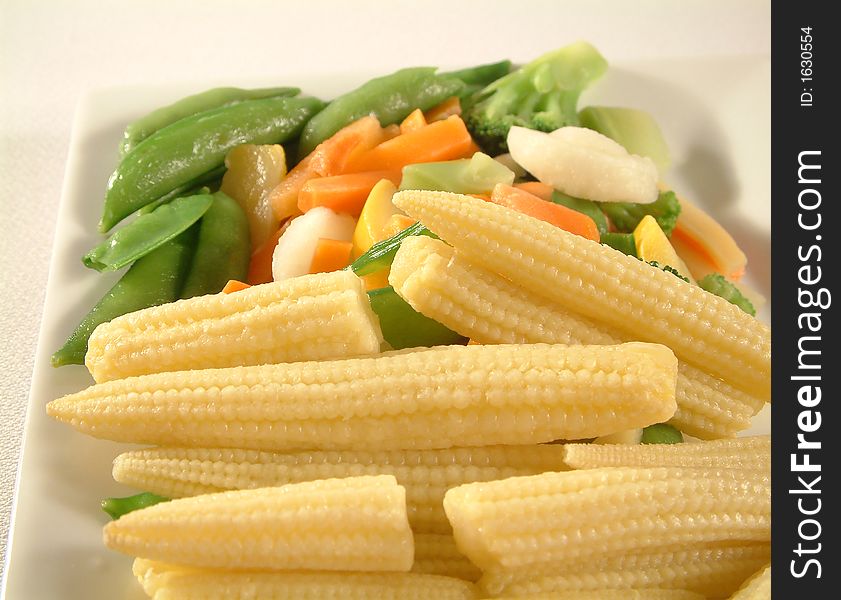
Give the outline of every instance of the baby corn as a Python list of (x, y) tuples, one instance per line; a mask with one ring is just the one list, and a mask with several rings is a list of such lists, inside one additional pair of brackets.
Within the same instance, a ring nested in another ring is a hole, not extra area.
[(103, 383), (47, 404), (48, 414), (93, 436), (118, 441), (163, 445), (226, 447), (273, 450), (308, 449), (415, 449), (504, 444), (531, 444), (560, 439), (582, 439), (668, 420), (675, 411), (676, 358), (668, 348), (657, 344), (631, 343), (614, 346), (513, 345), (485, 346), (450, 346), (374, 357), (156, 374)]
[(500, 600), (705, 600), (704, 596), (696, 593), (682, 590), (662, 589), (601, 589), (603, 590), (556, 592), (549, 592), (535, 595), (509, 596), (500, 597)]
[(414, 535), (415, 547), (415, 555), (412, 572), (442, 575), (474, 582), (478, 580), (482, 572), (462, 554), (458, 550), (452, 535), (430, 534), (416, 534)]
[[(392, 265), (389, 280), (395, 291), (416, 310), (477, 342), (486, 344), (517, 343), (614, 344), (629, 340), (628, 336), (612, 328), (573, 314), (550, 301), (529, 292), (500, 276), (470, 262), (444, 242), (428, 237), (410, 237), (403, 241)], [(676, 389), (677, 410), (671, 422), (685, 433), (704, 439), (730, 436), (749, 427), (752, 418), (766, 402), (761, 398), (753, 397), (685, 363), (680, 361)]]
[(409, 571), (413, 561), (413, 540), (405, 509), (405, 491), (391, 475), (323, 480), (278, 487), (219, 493), (174, 500), (129, 513), (104, 527), (104, 542), (107, 547), (130, 555), (162, 562), (198, 567), (277, 570), (281, 569)]
[(621, 330), (635, 338), (667, 345), (683, 360), (702, 368), (749, 393), (765, 398), (770, 394), (770, 328), (725, 300), (629, 256), (513, 210), (468, 196), (441, 192), (408, 190), (397, 193), (393, 199), (394, 204), (424, 224), (472, 261), (496, 272), (537, 294), (542, 295), (568, 309)]
[(400, 485), (405, 486), (409, 521), (415, 532), (452, 533), (443, 508), (443, 498), (447, 489), (466, 483), (491, 480), (567, 469), (563, 460), (563, 445), (544, 445), (475, 447), (435, 450), (306, 452), (296, 453), (278, 453), (236, 449), (182, 448), (155, 448), (132, 451), (119, 455), (114, 461), (113, 476), (116, 481), (170, 498), (184, 497), (233, 489), (248, 489), (329, 478), (384, 474), (394, 475)]
[(453, 528), (459, 550), (484, 570), (524, 568), (542, 563), (562, 562), (569, 565), (635, 552), (650, 551), (667, 543), (671, 545), (764, 542), (770, 541), (770, 475), (756, 470), (616, 467), (518, 477), (500, 481), (467, 484), (450, 490), (445, 494), (444, 507)]
[(630, 445), (624, 444), (568, 444), (563, 447), (565, 463), (574, 469), (587, 469), (603, 467), (655, 467), (659, 466), (758, 469), (770, 474), (771, 460), (771, 436), (756, 436), (703, 442), (699, 443)]
[(378, 353), (382, 339), (378, 319), (371, 309), (362, 281), (351, 272), (340, 271), (304, 276), (285, 281), (259, 285), (234, 293), (202, 296), (146, 309), (122, 316), (101, 325), (91, 335), (85, 362), (95, 381), (100, 382), (149, 373), (334, 358)]
[(768, 565), (744, 582), (744, 583), (730, 598), (730, 600), (771, 600), (771, 564)]

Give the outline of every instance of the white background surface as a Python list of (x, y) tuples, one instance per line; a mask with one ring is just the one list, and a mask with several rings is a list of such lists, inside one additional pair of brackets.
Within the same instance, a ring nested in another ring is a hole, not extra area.
[(664, 57), (770, 55), (770, 2), (661, 1), (617, 2), (512, 1), (336, 2), (225, 2), (209, 0), (124, 2), (0, 0), (0, 265), (0, 474), (0, 559), (3, 554), (36, 341), (73, 114), (79, 95), (90, 88), (127, 84), (222, 81), (233, 83), (277, 74), (277, 84), (295, 85), (295, 74), (311, 71), (360, 71), (374, 63), (384, 71), (411, 64), (464, 65), (506, 57), (521, 61), (576, 39), (589, 39), (610, 60)]

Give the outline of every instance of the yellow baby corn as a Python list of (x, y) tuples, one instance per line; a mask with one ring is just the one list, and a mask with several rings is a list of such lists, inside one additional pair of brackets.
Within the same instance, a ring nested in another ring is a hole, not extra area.
[(730, 598), (730, 600), (771, 600), (771, 564), (768, 565), (744, 582), (744, 583)]
[[(417, 236), (404, 240), (394, 259), (389, 278), (391, 285), (414, 309), (481, 344), (520, 343), (614, 344), (629, 340), (628, 336), (611, 327), (599, 324), (560, 308), (557, 304), (531, 293), (500, 276), (470, 262), (441, 240)], [(687, 434), (702, 438), (728, 437), (750, 426), (752, 416), (762, 408), (764, 400), (749, 395), (685, 363), (680, 361), (676, 390), (677, 410), (671, 422)]]
[(712, 543), (766, 542), (770, 540), (770, 475), (757, 470), (614, 467), (510, 478), (500, 481), (466, 484), (450, 490), (445, 494), (444, 507), (453, 528), (459, 550), (485, 571), (497, 569), (514, 569), (549, 562), (582, 563), (629, 553), (650, 551), (667, 543), (673, 545)]
[(278, 487), (220, 493), (173, 500), (130, 513), (106, 525), (103, 533), (106, 546), (129, 555), (170, 563), (199, 567), (272, 570), (291, 569), (378, 571), (409, 571), (413, 561), (413, 540), (405, 510), (405, 491), (391, 475), (323, 480)]
[(280, 450), (295, 449), (414, 449), (503, 444), (532, 444), (558, 439), (581, 439), (668, 420), (673, 415), (676, 360), (670, 349), (657, 344), (632, 343), (615, 346), (513, 345), (485, 346), (448, 346), (374, 357), (154, 374), (99, 384), (47, 404), (48, 414), (93, 436), (119, 441), (155, 444)]
[(361, 600), (474, 600), (477, 596), (476, 588), (472, 583), (458, 579), (434, 575), (413, 573), (391, 573), (285, 572), (235, 572), (220, 570), (171, 568), (168, 564), (151, 578), (147, 577), (144, 589), (153, 600), (315, 600), (338, 599)]
[(415, 557), (411, 571), (419, 573), (424, 573), (448, 576), (475, 582), (481, 575), (481, 571), (462, 554), (458, 550), (452, 535), (414, 533)]
[(431, 450), (302, 452), (298, 453), (278, 453), (236, 449), (181, 448), (155, 448), (132, 451), (119, 455), (114, 461), (113, 476), (116, 481), (170, 498), (212, 493), (232, 489), (248, 489), (330, 478), (364, 475), (391, 474), (405, 487), (409, 520), (414, 532), (452, 533), (443, 508), (443, 498), (447, 489), (469, 482), (485, 481), (566, 469), (563, 459), (563, 445), (549, 445), (495, 446)]
[(770, 543), (732, 545), (693, 545), (673, 550), (661, 549), (650, 552), (621, 555), (606, 559), (597, 559), (586, 564), (548, 563), (532, 568), (494, 571), (485, 573), (479, 582), (482, 590), (494, 597), (501, 596), (617, 589), (665, 588), (686, 590), (712, 598), (724, 598), (730, 595), (742, 582), (770, 559)]
[(371, 309), (362, 281), (351, 272), (340, 271), (303, 276), (284, 281), (259, 285), (234, 293), (202, 296), (133, 312), (101, 325), (91, 334), (85, 363), (96, 381), (100, 382), (149, 373), (333, 358), (378, 353), (382, 339), (377, 318)]
[(568, 444), (563, 447), (565, 463), (576, 469), (586, 469), (604, 467), (655, 467), (660, 466), (758, 469), (770, 473), (771, 459), (771, 436), (755, 436), (693, 443), (628, 445), (624, 444)]
[(770, 394), (770, 328), (729, 302), (620, 252), (515, 211), (468, 196), (441, 192), (408, 190), (397, 193), (393, 199), (394, 204), (424, 224), (472, 261), (496, 272), (537, 294), (543, 295), (567, 309), (617, 328), (635, 338), (667, 345), (682, 359), (704, 369), (747, 392), (765, 398)]
[(558, 592), (550, 592), (532, 595), (500, 597), (500, 600), (705, 600), (704, 596), (696, 593), (682, 590), (660, 589), (603, 589), (601, 590)]

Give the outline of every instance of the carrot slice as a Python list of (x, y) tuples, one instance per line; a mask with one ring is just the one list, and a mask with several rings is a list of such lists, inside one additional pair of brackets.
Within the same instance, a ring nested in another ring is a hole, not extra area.
[(595, 241), (600, 241), (599, 232), (593, 219), (586, 215), (563, 206), (549, 202), (521, 189), (503, 184), (497, 184), (493, 189), (490, 200), (493, 202), (544, 221), (570, 232)]
[(348, 171), (353, 172), (382, 170), (397, 170), (409, 164), (457, 159), (472, 156), (476, 146), (460, 116), (452, 116), (442, 121), (438, 121), (386, 141), (356, 157), (348, 166)]
[(550, 185), (537, 181), (531, 181), (513, 184), (515, 188), (521, 189), (546, 201), (551, 201), (554, 189)]
[(400, 124), (400, 133), (403, 134), (419, 129), (427, 125), (427, 122), (422, 111), (420, 109), (416, 109), (406, 117)]
[(330, 272), (342, 269), (349, 264), (352, 246), (352, 242), (346, 241), (319, 238), (314, 253), (309, 272), (313, 273)]
[(366, 200), (373, 187), (382, 179), (389, 179), (397, 186), (401, 181), (401, 172), (395, 170), (352, 173), (308, 180), (301, 189), (298, 198), (298, 207), (303, 213), (316, 206), (324, 206), (336, 212), (359, 216)]
[(287, 219), (278, 229), (275, 233), (252, 253), (247, 278), (247, 282), (252, 285), (267, 283), (273, 281), (272, 266), (273, 255), (276, 247), (281, 236), (292, 219)]
[(243, 290), (252, 286), (248, 284), (234, 279), (228, 281), (221, 291), (223, 293), (228, 294)]
[(456, 115), (460, 116), (462, 114), (462, 110), (458, 96), (453, 96), (424, 112), (425, 120), (429, 123), (436, 121), (443, 120), (451, 116)]

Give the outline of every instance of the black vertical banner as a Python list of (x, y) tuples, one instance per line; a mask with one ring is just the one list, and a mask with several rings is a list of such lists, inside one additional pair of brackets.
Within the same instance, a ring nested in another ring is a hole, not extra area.
[(839, 32), (830, 12), (835, 3), (812, 1), (797, 2), (778, 0), (772, 4), (772, 217), (773, 315), (772, 319), (773, 387), (772, 430), (773, 441), (772, 554), (773, 591), (776, 598), (837, 598), (839, 593), (839, 548), (841, 544), (836, 515), (839, 510), (841, 421), (838, 412), (839, 351), (834, 347), (839, 332), (834, 302), (839, 302), (837, 261), (839, 237), (833, 210), (839, 201), (838, 182), (841, 172), (838, 155), (840, 129), (836, 117), (839, 111)]

